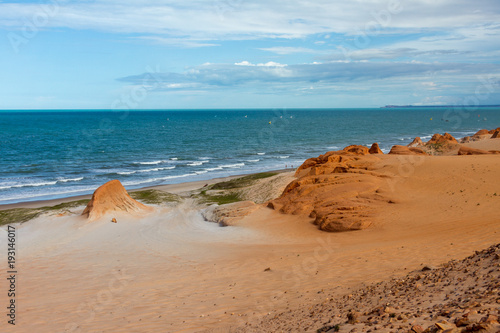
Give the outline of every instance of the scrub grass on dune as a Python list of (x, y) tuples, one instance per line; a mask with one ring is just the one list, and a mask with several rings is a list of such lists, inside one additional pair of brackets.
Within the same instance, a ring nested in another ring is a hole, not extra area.
[(73, 201), (52, 206), (46, 206), (38, 208), (18, 208), (3, 210), (0, 211), (0, 225), (15, 223), (19, 223), (26, 222), (39, 216), (45, 213), (56, 212), (69, 212), (70, 209), (75, 208), (81, 206), (86, 206), (89, 202), (88, 198), (83, 200)]
[(198, 194), (193, 195), (198, 201), (204, 204), (211, 204), (215, 203), (219, 205), (237, 202), (245, 200), (242, 196), (239, 190), (255, 184), (258, 180), (274, 176), (279, 173), (273, 172), (264, 172), (262, 173), (254, 174), (214, 184), (209, 186)]
[(170, 203), (174, 202), (174, 203), (182, 201), (181, 197), (177, 195), (170, 193), (158, 190), (152, 189), (145, 190), (130, 192), (129, 195), (134, 199), (146, 204), (155, 204)]

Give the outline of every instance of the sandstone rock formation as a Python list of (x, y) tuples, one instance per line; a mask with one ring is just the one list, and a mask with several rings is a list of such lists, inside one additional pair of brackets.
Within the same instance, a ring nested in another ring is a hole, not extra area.
[(419, 148), (403, 146), (399, 145), (396, 145), (392, 147), (390, 152), (388, 153), (390, 154), (403, 155), (427, 155), (427, 153), (423, 151), (423, 150)]
[(251, 201), (242, 201), (238, 202), (232, 203), (218, 206), (214, 205), (207, 208), (202, 212), (202, 215), (207, 221), (219, 223), (220, 226), (231, 226), (235, 225), (243, 218), (259, 208), (260, 207)]
[[(303, 169), (304, 170), (308, 169), (308, 173), (312, 167), (323, 165), (327, 162), (339, 162), (342, 160), (341, 156), (356, 155), (365, 155), (369, 154), (369, 150), (367, 147), (359, 145), (351, 145), (346, 147), (342, 150), (336, 151), (331, 151), (319, 156), (316, 158), (310, 158), (305, 161), (297, 170), (294, 177), (300, 177), (304, 175)], [(319, 172), (321, 168), (313, 168), (314, 172)], [(324, 165), (325, 168), (328, 169), (328, 165)]]
[(490, 135), (489, 130), (485, 129), (482, 129), (475, 133), (472, 138), (475, 140), (480, 140), (485, 138), (489, 136)]
[(344, 148), (344, 149), (340, 151), (340, 154), (346, 155), (347, 154), (360, 155), (364, 155), (369, 154), (369, 150), (367, 147), (359, 145), (351, 145)]
[(460, 141), (460, 143), (469, 143), (471, 141), (471, 137), (470, 136), (467, 136), (463, 137)]
[(500, 136), (500, 130), (498, 129), (494, 131), (491, 137), (491, 139), (499, 138)]
[(364, 229), (371, 225), (374, 217), (377, 213), (377, 207), (393, 202), (378, 192), (386, 175), (379, 174), (374, 168), (374, 164), (381, 160), (375, 155), (366, 154), (368, 149), (362, 146), (350, 146), (341, 151), (329, 152), (316, 158), (307, 159), (296, 173), (297, 179), (290, 183), (279, 198), (269, 202), (267, 206), (286, 214), (305, 215), (314, 218), (314, 222), (322, 230), (335, 232)]
[(492, 150), (488, 151), (480, 149), (472, 148), (463, 146), (459, 149), (458, 154), (459, 155), (474, 155), (493, 154), (500, 154), (500, 151)]
[(383, 154), (383, 153), (378, 144), (379, 143), (373, 143), (370, 149), (369, 148), (369, 153), (372, 154)]
[(456, 139), (451, 135), (448, 133), (443, 134), (445, 135), (441, 135), (437, 133), (433, 135), (433, 136), (426, 144), (426, 145), (433, 144), (454, 144), (458, 143)]
[(104, 216), (109, 213), (118, 212), (124, 212), (129, 214), (138, 215), (152, 211), (153, 211), (153, 208), (145, 205), (131, 198), (119, 180), (111, 180), (98, 188), (93, 194), (92, 198), (81, 215), (86, 215), (89, 221), (94, 221)]
[(411, 143), (407, 145), (407, 146), (411, 148), (415, 147), (422, 146), (424, 145), (420, 137), (416, 137)]

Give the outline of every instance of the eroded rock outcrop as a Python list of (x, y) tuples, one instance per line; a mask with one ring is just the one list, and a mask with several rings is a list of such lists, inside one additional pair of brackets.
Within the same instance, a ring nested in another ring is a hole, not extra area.
[(308, 159), (296, 172), (297, 179), (290, 183), (279, 198), (269, 202), (267, 206), (286, 214), (305, 215), (314, 218), (314, 222), (321, 230), (337, 232), (364, 229), (371, 225), (380, 205), (385, 205), (392, 201), (378, 192), (386, 175), (379, 174), (374, 166), (381, 159), (375, 154), (365, 154), (369, 150), (365, 147), (353, 149), (352, 145), (343, 150), (327, 153), (316, 158)]
[(218, 206), (214, 205), (207, 208), (202, 211), (202, 216), (208, 221), (217, 223), (221, 226), (232, 226), (237, 224), (243, 218), (259, 208), (253, 201), (241, 201), (239, 202), (231, 203)]
[(471, 137), (470, 136), (467, 136), (463, 137), (460, 141), (460, 143), (469, 143), (471, 141)]
[(486, 129), (482, 129), (475, 133), (472, 138), (475, 140), (478, 140), (483, 139), (490, 135), (489, 130)]
[(82, 215), (86, 216), (90, 221), (94, 221), (110, 213), (116, 212), (121, 213), (125, 213), (138, 216), (153, 211), (153, 208), (145, 205), (131, 198), (119, 180), (111, 180), (98, 188), (94, 193), (91, 200), (83, 211)]
[(475, 155), (494, 154), (500, 154), (500, 151), (494, 150), (490, 150), (490, 151), (479, 149), (462, 146), (459, 150), (458, 153), (458, 155)]
[(403, 146), (399, 145), (396, 145), (391, 148), (389, 154), (402, 155), (428, 155), (425, 151), (419, 148)]
[(458, 143), (456, 139), (450, 134), (448, 133), (444, 133), (444, 135), (441, 135), (437, 133), (433, 135), (433, 136), (426, 144), (426, 145), (433, 144), (456, 144)]
[(369, 153), (372, 154), (383, 154), (383, 153), (378, 144), (379, 143), (373, 143), (369, 150)]
[[(342, 156), (359, 156), (366, 155), (370, 154), (368, 148), (364, 146), (358, 145), (351, 145), (346, 147), (342, 150), (336, 151), (331, 151), (319, 156), (316, 158), (310, 158), (305, 161), (296, 171), (295, 176), (298, 177), (305, 175), (304, 170), (315, 173), (322, 173), (329, 172), (331, 165), (325, 165), (329, 162), (342, 162)], [(341, 169), (344, 166), (340, 166)]]
[(406, 146), (413, 148), (414, 147), (422, 146), (424, 145), (420, 137), (416, 137), (411, 143)]

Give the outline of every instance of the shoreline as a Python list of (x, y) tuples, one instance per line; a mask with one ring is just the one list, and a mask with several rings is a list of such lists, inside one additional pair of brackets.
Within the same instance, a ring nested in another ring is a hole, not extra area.
[[(138, 188), (136, 189), (127, 190), (129, 193), (153, 189), (176, 194), (195, 190), (201, 188), (206, 185), (211, 185), (217, 183), (239, 178), (245, 176), (258, 174), (264, 172), (271, 172), (282, 173), (291, 171), (295, 171), (295, 169), (290, 168), (288, 169), (283, 169), (264, 171), (254, 173), (240, 174), (231, 176), (214, 178), (207, 180), (203, 180), (170, 184), (157, 185)], [(38, 208), (48, 206), (54, 206), (62, 203), (66, 203), (81, 200), (91, 199), (92, 194), (87, 194), (85, 195), (81, 195), (64, 197), (52, 199), (48, 199), (29, 201), (22, 201), (17, 203), (5, 204), (0, 204), (0, 211), (11, 209), (24, 208)], [(100, 184), (96, 189), (100, 186), (104, 184)]]

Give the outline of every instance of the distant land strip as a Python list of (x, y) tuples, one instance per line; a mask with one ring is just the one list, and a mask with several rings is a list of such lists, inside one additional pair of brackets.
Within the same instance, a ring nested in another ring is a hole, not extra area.
[(379, 108), (442, 108), (461, 107), (500, 107), (500, 105), (462, 105), (459, 104), (455, 105), (387, 105)]

